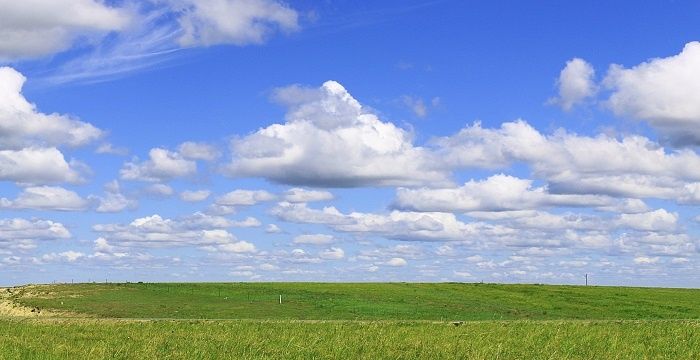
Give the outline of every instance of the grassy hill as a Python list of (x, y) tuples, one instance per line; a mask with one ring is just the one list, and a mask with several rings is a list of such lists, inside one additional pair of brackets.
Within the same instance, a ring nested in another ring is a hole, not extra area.
[[(325, 320), (348, 319), (375, 320), (458, 320), (559, 319), (700, 319), (700, 290), (684, 289), (483, 284), (439, 283), (202, 283), (132, 284), (104, 284), (46, 285), (23, 288), (15, 292), (15, 301), (29, 307), (60, 310), (112, 318), (248, 319), (306, 319)], [(278, 303), (282, 294), (282, 304)]]
[(700, 290), (682, 289), (483, 284), (347, 283), (227, 283), (139, 284), (111, 284), (39, 285), (4, 290), (0, 295), (5, 311), (0, 314), (0, 359), (413, 359), (700, 359)]

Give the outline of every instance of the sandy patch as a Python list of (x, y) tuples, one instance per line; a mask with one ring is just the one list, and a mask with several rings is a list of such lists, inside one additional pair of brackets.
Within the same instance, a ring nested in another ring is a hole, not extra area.
[(0, 288), (0, 316), (21, 317), (30, 317), (49, 316), (53, 313), (37, 308), (33, 308), (20, 305), (13, 300), (13, 296), (19, 292), (19, 289), (13, 288)]

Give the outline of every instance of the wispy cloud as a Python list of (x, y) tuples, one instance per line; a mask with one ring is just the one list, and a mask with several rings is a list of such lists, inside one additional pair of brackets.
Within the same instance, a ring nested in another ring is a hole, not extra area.
[(295, 10), (275, 0), (217, 0), (213, 1), (191, 0), (137, 1), (127, 1), (124, 6), (132, 17), (128, 26), (110, 32), (91, 42), (75, 42), (55, 50), (59, 55), (50, 60), (54, 67), (43, 75), (37, 82), (49, 85), (77, 82), (91, 83), (109, 80), (147, 69), (171, 64), (186, 48), (228, 45), (242, 46), (263, 43), (274, 33), (279, 31), (287, 33), (299, 30), (298, 14)]

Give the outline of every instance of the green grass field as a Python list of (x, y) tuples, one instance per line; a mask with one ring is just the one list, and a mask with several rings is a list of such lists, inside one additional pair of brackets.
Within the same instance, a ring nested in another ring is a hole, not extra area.
[[(52, 317), (0, 317), (0, 359), (74, 359), (78, 358), (153, 359), (246, 358), (363, 359), (497, 359), (592, 359), (638, 359), (643, 358), (700, 359), (700, 319), (700, 296), (700, 290), (682, 289), (481, 284), (343, 283), (257, 283), (135, 284), (112, 284), (43, 285), (14, 289), (7, 297), (15, 304), (52, 313)], [(451, 323), (458, 320), (466, 322), (458, 326)]]

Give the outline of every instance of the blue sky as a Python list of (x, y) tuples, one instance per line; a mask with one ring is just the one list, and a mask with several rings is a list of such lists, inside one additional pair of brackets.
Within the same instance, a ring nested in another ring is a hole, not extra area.
[(581, 283), (585, 273), (596, 284), (671, 286), (700, 286), (699, 244), (700, 162), (700, 46), (697, 27), (700, 5), (690, 1), (618, 2), (382, 1), (173, 0), (115, 1), (77, 0), (0, 2), (0, 283), (90, 281), (464, 281)]

